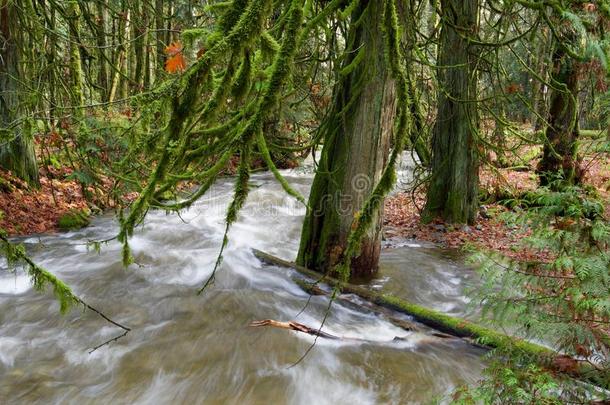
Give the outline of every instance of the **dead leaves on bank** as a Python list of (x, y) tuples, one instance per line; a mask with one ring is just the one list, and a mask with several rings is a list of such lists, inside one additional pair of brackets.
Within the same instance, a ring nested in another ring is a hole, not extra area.
[[(487, 250), (492, 250), (518, 261), (534, 261), (547, 262), (553, 258), (547, 252), (519, 247), (523, 239), (531, 234), (531, 230), (509, 226), (497, 217), (508, 208), (496, 203), (488, 205), (478, 218), (476, 226), (455, 226), (437, 221), (430, 224), (421, 224), (420, 211), (425, 203), (425, 192), (419, 189), (414, 195), (399, 193), (385, 200), (384, 211), (385, 236), (397, 236), (431, 242), (445, 247), (458, 249), (467, 244), (472, 244)], [(506, 169), (496, 169), (482, 168), (480, 172), (481, 186), (493, 195), (499, 188), (509, 188), (516, 194), (537, 189), (537, 176), (531, 171), (522, 171)], [(585, 170), (584, 183), (593, 186), (607, 203), (605, 209), (606, 215), (610, 214), (610, 192), (607, 188), (610, 183), (610, 155), (586, 155), (583, 160)], [(570, 222), (561, 222), (560, 226), (570, 227)], [(529, 167), (535, 167), (537, 162), (531, 161)]]
[(4, 171), (0, 171), (0, 177), (4, 183), (14, 185), (9, 189), (0, 192), (0, 228), (6, 230), (9, 235), (24, 235), (42, 233), (56, 230), (58, 218), (65, 213), (71, 210), (78, 210), (87, 208), (88, 204), (82, 193), (82, 187), (75, 180), (64, 180), (52, 179), (45, 176), (40, 177), (41, 188), (37, 189), (30, 186)]

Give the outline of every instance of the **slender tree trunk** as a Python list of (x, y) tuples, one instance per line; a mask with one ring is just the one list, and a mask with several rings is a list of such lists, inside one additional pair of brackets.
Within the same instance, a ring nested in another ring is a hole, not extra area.
[(165, 60), (163, 52), (164, 38), (164, 23), (163, 19), (164, 13), (164, 9), (163, 0), (155, 0), (155, 9), (156, 49), (156, 57), (155, 78), (156, 81), (159, 72), (164, 70), (164, 66)]
[[(531, 93), (532, 91), (532, 125), (535, 131), (539, 130), (544, 126), (547, 115), (547, 99), (545, 94), (547, 90), (546, 84), (542, 83), (539, 79), (535, 78), (532, 84)], [(544, 80), (548, 80), (548, 62), (550, 54), (550, 48), (548, 44), (549, 40), (547, 39), (548, 33), (543, 32), (544, 39), (539, 39), (539, 41), (536, 64), (534, 68), (537, 75)]]
[(553, 55), (553, 68), (551, 80), (556, 88), (552, 89), (549, 114), (549, 124), (546, 130), (543, 152), (543, 156), (537, 168), (541, 185), (548, 185), (556, 180), (561, 180), (565, 184), (575, 184), (580, 180), (579, 165), (577, 159), (577, 142), (579, 137), (578, 116), (578, 72), (576, 63), (557, 43)]
[(147, 22), (144, 17), (143, 4), (137, 0), (133, 2), (133, 8), (132, 12), (133, 18), (132, 30), (133, 52), (134, 57), (131, 72), (132, 73), (131, 94), (138, 94), (142, 89), (144, 74), (144, 65), (145, 39), (147, 28)]
[(0, 43), (3, 43), (0, 47), (0, 167), (10, 171), (16, 176), (36, 186), (39, 185), (38, 169), (31, 131), (22, 130), (23, 125), (17, 122), (19, 105), (19, 88), (18, 84), (19, 72), (19, 52), (17, 40), (18, 30), (16, 9), (13, 2), (9, 0), (0, 0)]
[[(56, 26), (56, 14), (55, 9), (50, 5), (48, 9), (49, 17), (46, 23), (45, 38), (46, 66), (55, 66), (57, 58), (57, 40), (55, 32)], [(57, 100), (57, 74), (55, 69), (48, 69), (46, 76), (46, 82), (47, 82), (49, 95), (48, 96), (48, 106), (49, 126), (51, 131), (55, 131)]]
[[(77, 0), (69, 0), (66, 11), (69, 22), (69, 65), (72, 83), (71, 90), (71, 95), (73, 107), (79, 107), (85, 104), (83, 89), (83, 81), (82, 66), (79, 47), (80, 40), (79, 29), (79, 8)], [(76, 116), (80, 116), (82, 111), (80, 108), (75, 108)]]
[(495, 112), (496, 116), (495, 123), (495, 127), (492, 136), (492, 141), (495, 148), (496, 160), (492, 163), (497, 167), (508, 167), (508, 162), (506, 156), (507, 144), (506, 133), (506, 126), (507, 118), (505, 100), (499, 99), (495, 106)]
[(99, 67), (98, 75), (100, 96), (100, 100), (103, 102), (107, 101), (109, 92), (108, 77), (108, 67), (106, 47), (106, 19), (107, 7), (106, 0), (98, 0), (96, 4), (97, 16), (96, 44), (98, 48), (98, 69)]
[(149, 28), (152, 18), (149, 12), (150, 10), (149, 6), (145, 2), (142, 6), (142, 11), (143, 19), (147, 23), (144, 25), (143, 44), (142, 48), (145, 56), (144, 58), (143, 77), (143, 89), (146, 90), (150, 87), (151, 79), (151, 49), (150, 45), (152, 36)]
[[(325, 140), (318, 170), (313, 183), (309, 200), (310, 210), (305, 218), (298, 258), (298, 263), (320, 271), (329, 271), (341, 260), (354, 219), (380, 178), (388, 156), (396, 104), (395, 86), (386, 66), (380, 23), (382, 16), (382, 2), (361, 0), (351, 16), (352, 23), (347, 40), (347, 48), (338, 81), (334, 89), (332, 110), (324, 124)], [(382, 216), (380, 211), (362, 243), (361, 254), (352, 261), (352, 274), (365, 275), (373, 273), (377, 270), (380, 251)]]
[(433, 133), (433, 147), (432, 168), (423, 220), (427, 222), (439, 217), (448, 222), (457, 223), (473, 223), (476, 218), (478, 199), (478, 161), (476, 135), (478, 123), (476, 98), (477, 94), (476, 51), (467, 38), (477, 36), (478, 24), (479, 0), (442, 0), (441, 5), (443, 25), (441, 29), (438, 65), (438, 112)]
[(108, 101), (113, 102), (117, 94), (120, 90), (123, 79), (122, 75), (125, 71), (126, 59), (126, 50), (125, 48), (129, 30), (130, 14), (129, 9), (125, 8), (123, 11), (123, 15), (118, 23), (117, 36), (120, 49), (116, 57), (115, 63), (116, 70), (113, 78)]
[(165, 43), (169, 45), (172, 41), (172, 16), (174, 15), (174, 11), (173, 2), (169, 1), (167, 4), (168, 12), (167, 10), (167, 15), (168, 15), (166, 28), (165, 37)]
[[(406, 73), (408, 77), (407, 83), (410, 102), (409, 109), (411, 113), (413, 121), (413, 125), (411, 125), (409, 136), (409, 145), (410, 149), (414, 150), (421, 164), (427, 168), (430, 164), (429, 133), (426, 128), (426, 117), (423, 110), (422, 105), (421, 93), (417, 86), (414, 72), (416, 68), (414, 51), (417, 45), (417, 33), (418, 27), (412, 23), (406, 25), (406, 30), (404, 37), (406, 51), (405, 57), (407, 65)], [(417, 6), (414, 0), (400, 2), (402, 18), (406, 20), (411, 17), (416, 21), (418, 16), (416, 16)]]

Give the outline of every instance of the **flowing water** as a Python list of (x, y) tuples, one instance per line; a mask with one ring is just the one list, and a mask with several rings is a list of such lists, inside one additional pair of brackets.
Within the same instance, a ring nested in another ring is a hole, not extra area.
[[(237, 224), (231, 230), (229, 243), (214, 285), (197, 297), (196, 291), (211, 273), (222, 236), (224, 212), (232, 194), (231, 178), (220, 181), (206, 198), (180, 217), (151, 211), (143, 228), (136, 232), (131, 242), (137, 265), (122, 268), (119, 243), (111, 242), (98, 253), (88, 250), (84, 242), (112, 237), (118, 230), (113, 216), (97, 217), (91, 226), (81, 231), (23, 239), (35, 260), (67, 282), (81, 298), (132, 329), (127, 336), (90, 354), (89, 349), (122, 332), (92, 313), (75, 310), (61, 317), (51, 293), (41, 294), (32, 290), (25, 274), (0, 270), (0, 403), (81, 404), (100, 403), (302, 404), (424, 403), (478, 378), (483, 365), (482, 352), (460, 341), (432, 342), (396, 326), (380, 316), (335, 301), (323, 329), (335, 335), (365, 340), (319, 340), (303, 361), (293, 365), (313, 343), (313, 336), (272, 328), (248, 328), (250, 321), (270, 318), (284, 321), (293, 320), (318, 328), (329, 304), (325, 296), (308, 297), (292, 280), (293, 270), (262, 265), (250, 252), (254, 247), (291, 260), (295, 257), (304, 210), (266, 173), (253, 176), (251, 194)], [(384, 250), (379, 277), (370, 283), (370, 288), (385, 290), (418, 303), (453, 314), (463, 314), (466, 302), (464, 290), (472, 275), (446, 252), (408, 242), (392, 241), (397, 247)], [(313, 176), (301, 170), (284, 172), (291, 184), (306, 194)]]

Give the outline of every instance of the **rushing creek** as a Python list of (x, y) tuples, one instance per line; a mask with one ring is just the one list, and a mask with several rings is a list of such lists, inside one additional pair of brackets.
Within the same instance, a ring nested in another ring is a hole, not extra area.
[[(99, 253), (86, 248), (86, 241), (108, 239), (117, 233), (117, 223), (111, 215), (96, 218), (91, 226), (80, 231), (22, 239), (34, 259), (70, 285), (79, 297), (133, 330), (126, 336), (89, 354), (90, 349), (122, 332), (93, 313), (75, 310), (62, 317), (51, 292), (43, 294), (33, 291), (25, 274), (0, 270), (0, 403), (81, 404), (93, 403), (286, 404), (318, 404), (423, 403), (451, 392), (455, 387), (478, 380), (483, 364), (482, 351), (460, 341), (430, 342), (387, 321), (383, 317), (335, 301), (323, 329), (335, 335), (366, 340), (317, 340), (316, 345), (300, 363), (293, 365), (313, 343), (313, 336), (272, 328), (248, 328), (250, 321), (270, 318), (283, 321), (293, 320), (318, 328), (328, 306), (328, 298), (321, 296), (310, 297), (292, 281), (293, 270), (263, 265), (252, 255), (252, 247), (292, 260), (296, 254), (304, 209), (283, 191), (269, 173), (254, 174), (248, 202), (229, 235), (230, 240), (214, 285), (197, 297), (196, 292), (212, 271), (224, 230), (224, 213), (232, 195), (232, 179), (222, 179), (205, 198), (180, 216), (151, 211), (143, 227), (137, 229), (131, 243), (137, 265), (122, 268), (119, 243), (110, 241)], [(407, 241), (392, 240), (383, 252), (379, 275), (368, 287), (383, 290), (421, 304), (456, 315), (464, 315), (467, 301), (464, 291), (473, 275), (447, 252)], [(283, 172), (291, 184), (306, 195), (313, 176), (302, 169)]]

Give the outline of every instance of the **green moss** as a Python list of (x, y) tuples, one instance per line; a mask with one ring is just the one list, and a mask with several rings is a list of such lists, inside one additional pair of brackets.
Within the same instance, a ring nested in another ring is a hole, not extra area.
[(65, 231), (79, 229), (88, 226), (90, 222), (90, 211), (87, 209), (73, 209), (66, 213), (61, 216), (58, 220), (57, 224), (60, 229)]
[(468, 337), (476, 339), (479, 343), (488, 347), (505, 349), (512, 348), (531, 355), (542, 356), (554, 356), (555, 352), (545, 347), (517, 338), (508, 336), (485, 327), (475, 324), (463, 319), (454, 317), (408, 302), (396, 297), (388, 295), (382, 295), (377, 297), (376, 303), (408, 314), (414, 317), (416, 320), (442, 331), (463, 337)]

